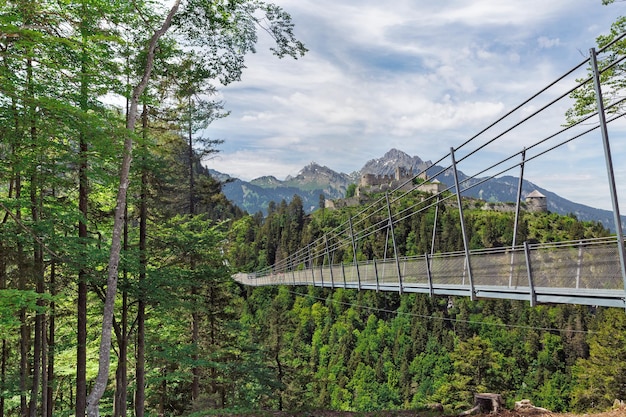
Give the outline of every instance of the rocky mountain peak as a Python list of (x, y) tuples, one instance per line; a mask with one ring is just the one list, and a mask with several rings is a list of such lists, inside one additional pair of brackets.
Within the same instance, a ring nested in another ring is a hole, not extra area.
[(431, 161), (424, 162), (422, 159), (417, 156), (412, 157), (404, 152), (394, 148), (393, 148), (380, 158), (371, 160), (366, 163), (361, 170), (361, 175), (367, 174), (384, 175), (393, 175), (397, 167), (403, 167), (411, 170), (415, 173), (423, 171), (432, 165)]
[(298, 176), (305, 175), (309, 175), (313, 174), (313, 175), (321, 173), (326, 173), (330, 171), (334, 172), (329, 168), (325, 166), (321, 166), (315, 162), (313, 162), (315, 161), (311, 162), (307, 165), (299, 172)]
[(395, 148), (391, 149), (385, 153), (381, 159), (396, 160), (410, 160), (408, 159), (415, 160), (421, 162), (423, 161), (417, 156), (412, 157), (406, 153), (402, 151)]
[(342, 173), (338, 173), (328, 167), (319, 165), (313, 161), (300, 171), (297, 176), (286, 178), (284, 184), (291, 186), (308, 189), (317, 188), (324, 190), (330, 194), (340, 194), (345, 192), (346, 184), (350, 182), (347, 175)]

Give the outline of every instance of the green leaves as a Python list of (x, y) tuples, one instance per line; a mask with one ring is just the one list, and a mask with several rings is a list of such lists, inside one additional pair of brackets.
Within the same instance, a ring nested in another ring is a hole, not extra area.
[(293, 32), (294, 26), (291, 20), (291, 16), (280, 7), (274, 4), (263, 3), (259, 2), (259, 8), (265, 12), (265, 16), (268, 26), (263, 26), (264, 21), (257, 21), (257, 24), (270, 33), (275, 41), (277, 46), (270, 49), (279, 57), (290, 56), (295, 59), (304, 55), (307, 51), (303, 43), (297, 40)]
[[(626, 87), (626, 65), (623, 61), (612, 66), (614, 60), (623, 55), (626, 45), (626, 41), (622, 38), (611, 46), (598, 57), (598, 65), (600, 72), (600, 78), (605, 108), (610, 113), (619, 113), (623, 108), (623, 104), (620, 100)], [(567, 110), (566, 115), (568, 125), (584, 120), (585, 116), (597, 111), (597, 101), (593, 82), (588, 82), (570, 94), (575, 101), (573, 107)], [(600, 36), (596, 39), (599, 49), (604, 48), (623, 34), (626, 29), (626, 17), (621, 16), (613, 23), (609, 34)], [(612, 0), (603, 0), (604, 4), (612, 3)], [(588, 74), (593, 75), (592, 69), (588, 68)], [(577, 82), (582, 82), (586, 79), (580, 78)]]
[(173, 32), (184, 36), (183, 41), (184, 47), (196, 50), (196, 59), (200, 66), (210, 71), (210, 79), (218, 79), (224, 85), (240, 80), (244, 66), (244, 56), (248, 53), (254, 53), (257, 40), (257, 30), (263, 30), (271, 35), (276, 44), (271, 50), (279, 57), (289, 56), (296, 58), (307, 52), (305, 46), (295, 38), (290, 15), (276, 5), (259, 1), (219, 1), (189, 0), (184, 3), (180, 12), (175, 17), (173, 24)]
[(13, 341), (18, 339), (19, 333), (18, 331), (21, 324), (18, 314), (21, 310), (25, 310), (27, 314), (31, 315), (35, 313), (42, 313), (46, 310), (42, 305), (38, 305), (38, 301), (51, 300), (51, 296), (44, 294), (39, 294), (34, 291), (28, 290), (6, 289), (0, 289), (0, 339), (9, 340)]

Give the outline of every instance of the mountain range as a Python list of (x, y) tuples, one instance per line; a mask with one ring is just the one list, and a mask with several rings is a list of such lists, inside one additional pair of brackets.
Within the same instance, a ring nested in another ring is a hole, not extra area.
[[(247, 182), (213, 170), (209, 170), (210, 174), (217, 179), (224, 182), (223, 191), (227, 198), (243, 209), (252, 214), (262, 211), (265, 215), (270, 201), (280, 203), (283, 199), (288, 202), (297, 194), (302, 199), (304, 209), (308, 213), (318, 208), (320, 204), (320, 195), (323, 194), (325, 199), (339, 199), (345, 197), (349, 184), (358, 184), (362, 175), (366, 174), (383, 175), (394, 175), (397, 167), (401, 167), (416, 173), (424, 171), (432, 175), (444, 169), (416, 156), (411, 156), (397, 149), (391, 149), (383, 157), (367, 161), (361, 169), (350, 174), (338, 173), (328, 167), (312, 162), (306, 166), (294, 177), (289, 176), (283, 181), (271, 176), (264, 176)], [(600, 222), (611, 231), (615, 231), (613, 215), (611, 211), (594, 208), (568, 200), (525, 179), (522, 184), (522, 198), (536, 189), (547, 197), (549, 211), (561, 214), (573, 214), (580, 220), (591, 220)], [(483, 199), (489, 202), (515, 202), (519, 178), (511, 176), (503, 176), (487, 180), (480, 178), (469, 179), (462, 188), (472, 187), (462, 195)], [(454, 174), (448, 170), (436, 179), (447, 186), (454, 186)], [(459, 182), (466, 180), (468, 176), (459, 171)], [(626, 225), (626, 215), (623, 221)]]

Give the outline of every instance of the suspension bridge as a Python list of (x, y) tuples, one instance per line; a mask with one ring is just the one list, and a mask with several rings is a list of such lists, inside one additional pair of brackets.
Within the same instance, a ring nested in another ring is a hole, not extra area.
[[(478, 133), (450, 151), (428, 169), (428, 182), (418, 181), (418, 173), (348, 218), (345, 222), (304, 247), (285, 257), (270, 267), (256, 272), (235, 274), (233, 278), (241, 284), (253, 286), (278, 285), (296, 285), (452, 296), (466, 296), (472, 299), (499, 299), (528, 300), (533, 307), (539, 303), (565, 303), (626, 308), (626, 272), (624, 238), (608, 126), (623, 116), (623, 100), (609, 86), (603, 94), (602, 74), (619, 66), (626, 57), (610, 53), (612, 47), (625, 33), (599, 51), (590, 49), (589, 57)], [(559, 160), (558, 152), (568, 152), (568, 145), (581, 140), (595, 141), (603, 150), (616, 234), (611, 237), (547, 243), (516, 242), (522, 207), (524, 172), (531, 162)], [(471, 249), (465, 224), (463, 193), (511, 170), (520, 172), (516, 193), (513, 239), (510, 246), (487, 249)], [(434, 211), (435, 220), (429, 233), (430, 251), (418, 256), (403, 256), (398, 250), (396, 228), (404, 221), (426, 210)], [(445, 204), (454, 204), (458, 210), (463, 249), (455, 252), (438, 252), (435, 243), (441, 231), (437, 229), (439, 210)], [(570, 122), (564, 122), (561, 102), (575, 94), (595, 97), (595, 110)], [(385, 253), (383, 259), (359, 259), (357, 252), (373, 234), (384, 241)], [(519, 137), (524, 137), (525, 146), (490, 164), (487, 156), (499, 154), (511, 143), (520, 143)], [(444, 189), (424, 192), (432, 182), (446, 175), (454, 175), (454, 184)], [(476, 171), (474, 175), (459, 179), (459, 167), (462, 163)], [(583, 76), (574, 77), (581, 69), (590, 70)], [(480, 156), (480, 164), (472, 163)], [(553, 115), (560, 111), (560, 119)], [(495, 146), (500, 152), (492, 152)]]

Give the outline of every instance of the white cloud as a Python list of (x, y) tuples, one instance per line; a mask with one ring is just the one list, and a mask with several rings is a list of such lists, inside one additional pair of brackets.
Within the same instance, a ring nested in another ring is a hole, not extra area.
[(548, 37), (542, 36), (537, 39), (537, 42), (540, 48), (547, 49), (555, 47), (560, 45), (560, 39), (558, 38), (549, 39)]
[(249, 112), (245, 114), (241, 117), (241, 122), (263, 122), (273, 120), (276, 118), (276, 115), (270, 112), (264, 111), (266, 112)]
[[(379, 157), (392, 146), (434, 161), (556, 78), (581, 60), (580, 52), (594, 46), (596, 35), (608, 31), (611, 22), (626, 10), (626, 3), (604, 7), (596, 0), (580, 0), (575, 8), (566, 0), (479, 0), (475, 1), (453, 0), (445, 2), (398, 0), (391, 4), (373, 0), (277, 0), (294, 18), (296, 35), (303, 39), (310, 52), (299, 60), (277, 59), (266, 51), (270, 39), (262, 37), (258, 53), (247, 58), (243, 81), (221, 90), (222, 97), (232, 116), (213, 122), (208, 135), (225, 140), (219, 159), (210, 162), (217, 170), (247, 179), (269, 174), (282, 178), (295, 174), (312, 159), (337, 171), (350, 172), (359, 168), (369, 159)], [(497, 152), (513, 152), (561, 123), (565, 107), (560, 107), (549, 118), (537, 122), (494, 148)], [(545, 176), (549, 182), (545, 188), (564, 180), (560, 177)], [(518, 118), (542, 104), (532, 102)], [(580, 156), (571, 151), (568, 156), (574, 164)]]

